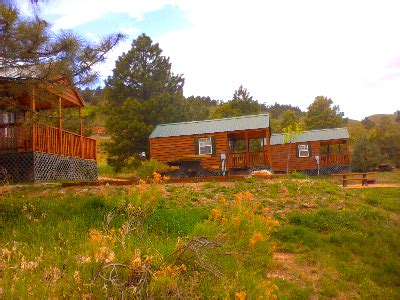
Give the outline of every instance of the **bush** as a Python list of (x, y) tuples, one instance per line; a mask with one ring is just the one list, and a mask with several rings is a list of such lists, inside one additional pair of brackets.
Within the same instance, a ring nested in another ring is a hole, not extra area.
[(142, 162), (140, 167), (137, 169), (137, 173), (140, 178), (144, 180), (146, 180), (152, 177), (154, 172), (161, 173), (159, 172), (165, 171), (168, 167), (168, 166), (162, 163), (161, 163), (154, 159), (150, 159), (150, 160)]
[(294, 171), (295, 172), (291, 172), (289, 175), (289, 178), (296, 179), (306, 179), (307, 177), (307, 175), (306, 174)]
[(365, 136), (363, 136), (357, 141), (354, 147), (352, 158), (352, 171), (367, 171), (371, 169), (375, 166), (382, 161), (382, 156), (380, 151), (377, 145), (373, 143)]

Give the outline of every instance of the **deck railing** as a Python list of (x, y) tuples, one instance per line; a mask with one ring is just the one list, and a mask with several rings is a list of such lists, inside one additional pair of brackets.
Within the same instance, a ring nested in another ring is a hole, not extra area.
[(249, 152), (248, 157), (246, 152), (236, 153), (230, 153), (232, 167), (237, 168), (242, 168), (256, 166), (261, 166), (266, 164), (267, 162), (266, 157), (264, 151), (255, 151), (253, 152)]
[(339, 165), (348, 165), (350, 162), (349, 158), (349, 154), (331, 154), (329, 155), (321, 155), (320, 158), (320, 166), (322, 167), (326, 166)]
[(54, 154), (64, 156), (88, 159), (96, 159), (96, 140), (73, 133), (63, 130), (60, 132), (59, 128), (38, 124), (27, 126), (9, 126), (0, 128), (0, 153), (23, 152), (28, 152), (30, 151)]

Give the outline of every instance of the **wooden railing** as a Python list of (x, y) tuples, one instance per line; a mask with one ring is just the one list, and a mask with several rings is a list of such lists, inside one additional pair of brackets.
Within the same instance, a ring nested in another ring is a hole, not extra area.
[(321, 167), (325, 166), (340, 165), (347, 165), (350, 163), (349, 156), (348, 154), (339, 154), (337, 155), (321, 155), (320, 158), (320, 165)]
[(247, 165), (247, 157), (246, 153), (231, 153), (230, 156), (231, 154), (232, 167), (246, 167)]
[(0, 128), (0, 153), (21, 152), (26, 152), (30, 151), (47, 153), (79, 158), (90, 159), (96, 159), (96, 140), (63, 130), (60, 132), (59, 128), (39, 124), (35, 124), (30, 126), (11, 126)]
[(231, 160), (230, 158), (231, 163), (232, 167), (237, 168), (245, 167), (260, 166), (265, 165), (267, 162), (266, 158), (264, 151), (257, 151), (253, 152), (249, 152), (248, 157), (246, 152), (238, 153), (230, 153)]

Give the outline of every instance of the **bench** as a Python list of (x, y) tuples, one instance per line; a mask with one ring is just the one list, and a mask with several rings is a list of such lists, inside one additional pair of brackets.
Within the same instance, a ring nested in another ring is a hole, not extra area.
[(353, 173), (333, 174), (334, 178), (337, 177), (341, 177), (337, 179), (340, 183), (341, 182), (343, 187), (347, 187), (349, 181), (360, 181), (363, 186), (367, 186), (370, 183), (375, 183), (376, 181), (376, 177), (377, 173), (375, 172), (366, 172), (362, 173)]

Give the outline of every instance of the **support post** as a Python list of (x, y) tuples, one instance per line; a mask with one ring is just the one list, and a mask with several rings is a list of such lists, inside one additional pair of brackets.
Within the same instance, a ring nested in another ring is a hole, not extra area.
[(60, 97), (58, 97), (59, 107), (59, 115), (58, 113), (59, 122), (58, 126), (59, 132), (59, 154), (62, 155), (63, 153), (63, 149), (62, 132), (62, 98)]
[(35, 151), (36, 145), (36, 133), (35, 118), (36, 104), (35, 93), (35, 89), (33, 89), (30, 101), (32, 103), (30, 103), (32, 114), (32, 131), (31, 129), (32, 134), (31, 139), (31, 143), (32, 151)]
[(245, 131), (246, 147), (246, 167), (250, 167), (250, 160), (249, 145), (248, 133), (249, 132)]
[(83, 143), (83, 127), (82, 116), (81, 107), (79, 107), (79, 113), (80, 129), (79, 133), (80, 137), (80, 157), (83, 158), (84, 158), (83, 155), (84, 151), (82, 150), (84, 150)]
[(270, 138), (269, 131), (271, 129), (269, 129), (267, 130), (266, 131), (266, 140), (267, 144), (268, 158), (268, 164), (271, 170), (272, 170), (272, 162), (271, 153)]

